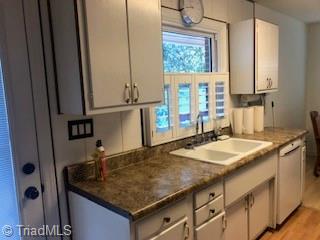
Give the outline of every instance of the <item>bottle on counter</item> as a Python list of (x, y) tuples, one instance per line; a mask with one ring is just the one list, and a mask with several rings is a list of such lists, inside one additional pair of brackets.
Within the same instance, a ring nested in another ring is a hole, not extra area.
[(107, 158), (104, 147), (102, 146), (102, 142), (101, 140), (97, 140), (96, 145), (96, 150), (94, 154), (93, 153), (93, 157), (95, 161), (96, 175), (96, 179), (99, 181), (104, 181), (107, 173)]

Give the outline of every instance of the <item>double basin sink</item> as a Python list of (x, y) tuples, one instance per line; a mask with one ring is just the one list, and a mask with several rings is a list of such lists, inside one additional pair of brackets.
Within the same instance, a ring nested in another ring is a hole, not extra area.
[(196, 147), (193, 149), (187, 149), (183, 148), (170, 152), (172, 154), (185, 157), (192, 158), (192, 159), (211, 163), (223, 165), (229, 165), (235, 162), (248, 155), (252, 154), (265, 148), (273, 144), (270, 142), (254, 140), (250, 140), (238, 138), (231, 138), (221, 141), (211, 142), (207, 144)]

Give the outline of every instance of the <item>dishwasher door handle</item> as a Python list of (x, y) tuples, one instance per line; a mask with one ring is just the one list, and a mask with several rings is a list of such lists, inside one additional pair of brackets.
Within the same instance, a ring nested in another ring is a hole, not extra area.
[(283, 157), (288, 155), (301, 147), (299, 146), (301, 145), (297, 146), (289, 151), (284, 153), (279, 156), (282, 157)]

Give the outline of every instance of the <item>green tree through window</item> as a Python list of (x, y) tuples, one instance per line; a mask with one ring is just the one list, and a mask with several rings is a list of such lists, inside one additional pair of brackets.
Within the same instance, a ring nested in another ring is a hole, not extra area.
[(211, 72), (211, 38), (206, 37), (194, 36), (176, 33), (167, 32), (163, 32), (163, 52), (164, 72), (178, 73), (189, 72)]

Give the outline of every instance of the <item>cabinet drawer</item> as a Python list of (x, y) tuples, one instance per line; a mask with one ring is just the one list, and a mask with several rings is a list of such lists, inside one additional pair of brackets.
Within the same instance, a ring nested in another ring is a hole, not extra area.
[(168, 240), (172, 239), (179, 240), (184, 240), (188, 239), (190, 235), (190, 230), (187, 221), (189, 219), (185, 218), (184, 218), (168, 228), (156, 235), (150, 238), (147, 239), (150, 240)]
[(223, 208), (223, 195), (222, 195), (217, 198), (213, 200), (207, 204), (195, 211), (195, 225), (197, 225), (197, 226), (203, 223), (215, 215), (221, 212)]
[(238, 170), (234, 173), (226, 177), (225, 182), (225, 205), (228, 206), (235, 201), (245, 194), (246, 194), (257, 186), (268, 180), (272, 178), (276, 175), (276, 168), (278, 153), (274, 152), (265, 156), (253, 163)]
[(221, 181), (218, 182), (210, 186), (195, 194), (195, 207), (196, 209), (206, 204), (215, 198), (223, 193), (223, 185)]
[(195, 232), (196, 240), (223, 240), (224, 238), (224, 232), (225, 226), (224, 221), (225, 213), (223, 212), (209, 221), (202, 225), (197, 228), (196, 228)]
[(151, 216), (145, 218), (137, 223), (136, 227), (137, 239), (140, 240), (144, 240), (152, 237), (171, 227), (171, 226), (175, 224), (183, 219), (187, 219), (186, 224), (191, 227), (193, 223), (192, 220), (192, 203), (191, 198), (187, 198), (169, 207), (163, 209)]

